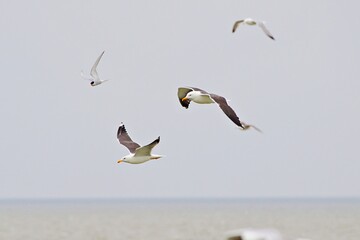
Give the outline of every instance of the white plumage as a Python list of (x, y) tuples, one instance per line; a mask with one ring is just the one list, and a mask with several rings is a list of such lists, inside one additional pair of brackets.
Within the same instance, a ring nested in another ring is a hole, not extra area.
[(98, 57), (90, 71), (90, 76), (88, 77), (84, 75), (83, 71), (81, 71), (81, 75), (83, 78), (84, 79), (90, 81), (90, 85), (92, 86), (96, 86), (101, 84), (109, 80), (101, 80), (99, 76), (97, 71), (97, 67), (105, 51), (103, 51), (99, 57)]

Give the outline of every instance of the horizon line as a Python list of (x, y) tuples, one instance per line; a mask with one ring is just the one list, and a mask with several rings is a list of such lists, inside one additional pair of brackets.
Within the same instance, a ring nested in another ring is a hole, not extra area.
[(290, 201), (288, 202), (305, 201), (360, 201), (360, 197), (356, 196), (350, 197), (336, 197), (332, 196), (328, 197), (294, 197), (290, 196), (288, 197), (29, 197), (7, 198), (0, 198), (0, 203), (3, 202), (125, 202), (132, 201), (136, 202), (151, 201), (149, 202), (164, 201), (172, 202), (181, 201), (188, 202), (195, 201), (206, 201), (210, 202), (217, 201), (232, 202), (237, 201), (242, 202), (255, 201), (259, 202), (264, 201), (283, 202)]

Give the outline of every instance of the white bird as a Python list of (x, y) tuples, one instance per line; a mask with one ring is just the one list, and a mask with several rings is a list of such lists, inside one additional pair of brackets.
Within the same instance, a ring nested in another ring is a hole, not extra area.
[(130, 153), (122, 158), (123, 159), (118, 160), (118, 163), (124, 162), (134, 164), (138, 164), (146, 162), (150, 160), (154, 160), (162, 157), (164, 156), (158, 155), (152, 155), (151, 152), (154, 147), (160, 142), (160, 137), (159, 137), (151, 143), (147, 145), (141, 147), (141, 146), (133, 141), (132, 140), (128, 134), (123, 123), (122, 122), (118, 129), (117, 136), (118, 139), (120, 143), (129, 149)]
[(178, 90), (178, 97), (180, 102), (183, 107), (188, 108), (191, 101), (194, 101), (195, 103), (202, 104), (208, 104), (217, 103), (219, 106), (223, 111), (230, 119), (233, 122), (243, 130), (247, 130), (248, 128), (253, 127), (254, 129), (258, 129), (252, 125), (246, 124), (243, 122), (239, 120), (239, 118), (233, 109), (227, 104), (227, 100), (223, 97), (215, 94), (208, 93), (205, 91), (201, 89), (192, 87), (179, 87)]
[(268, 37), (274, 40), (276, 40), (275, 39), (270, 32), (265, 26), (264, 22), (258, 21), (254, 21), (254, 20), (250, 18), (246, 18), (246, 19), (239, 20), (235, 22), (232, 29), (233, 34), (241, 23), (242, 23), (246, 24), (250, 26), (258, 25)]
[(109, 80), (108, 79), (104, 80), (102, 80), (100, 79), (96, 69), (105, 51), (103, 51), (99, 57), (97, 59), (94, 64), (92, 68), (91, 67), (90, 75), (89, 77), (85, 76), (84, 75), (83, 71), (81, 71), (81, 76), (84, 78), (82, 79), (88, 80), (90, 81), (90, 85), (92, 86), (96, 86), (101, 84)]

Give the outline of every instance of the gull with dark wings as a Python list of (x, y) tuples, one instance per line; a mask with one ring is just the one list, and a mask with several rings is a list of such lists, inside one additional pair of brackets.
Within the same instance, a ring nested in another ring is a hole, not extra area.
[(134, 164), (138, 164), (146, 162), (150, 160), (154, 160), (162, 157), (164, 156), (159, 155), (155, 155), (151, 154), (152, 149), (160, 142), (160, 137), (159, 137), (151, 143), (147, 145), (143, 146), (141, 146), (132, 140), (128, 134), (123, 123), (122, 122), (118, 129), (117, 136), (118, 139), (120, 143), (121, 144), (128, 148), (130, 154), (126, 155), (122, 159), (118, 160), (118, 163), (124, 162)]
[(234, 33), (241, 23), (248, 24), (246, 25), (253, 26), (258, 25), (263, 31), (267, 36), (273, 40), (275, 40), (275, 39), (270, 32), (265, 26), (264, 22), (258, 21), (254, 21), (254, 20), (250, 18), (246, 18), (246, 19), (239, 20), (235, 22), (233, 26), (232, 31)]
[(105, 51), (103, 51), (99, 57), (98, 57), (90, 71), (90, 76), (88, 76), (88, 77), (84, 75), (83, 71), (81, 71), (81, 75), (83, 79), (90, 81), (90, 85), (92, 86), (96, 86), (101, 84), (109, 80), (101, 80), (97, 72), (97, 67)]
[(227, 100), (223, 97), (215, 94), (209, 93), (201, 89), (193, 87), (178, 87), (178, 98), (181, 105), (185, 108), (189, 107), (191, 101), (200, 104), (208, 104), (217, 103), (223, 111), (230, 119), (234, 123), (243, 130), (246, 130), (251, 127), (258, 130), (260, 130), (252, 125), (246, 124), (238, 119), (239, 118), (233, 109), (228, 105)]

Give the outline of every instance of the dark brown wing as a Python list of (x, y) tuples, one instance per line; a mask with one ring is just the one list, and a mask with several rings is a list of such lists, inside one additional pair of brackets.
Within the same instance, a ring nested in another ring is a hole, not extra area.
[(129, 136), (125, 128), (124, 124), (121, 124), (118, 129), (117, 136), (118, 139), (120, 143), (121, 144), (128, 148), (128, 150), (132, 153), (134, 153), (136, 149), (140, 147), (140, 145), (132, 141), (132, 140)]
[(187, 109), (188, 108), (191, 101), (192, 100), (182, 100), (189, 92), (194, 91), (199, 91), (205, 94), (207, 94), (207, 92), (201, 89), (192, 87), (179, 87), (178, 90), (178, 98), (180, 102), (181, 105)]
[(210, 96), (220, 107), (223, 111), (235, 124), (243, 129), (245, 128), (239, 119), (239, 118), (236, 114), (234, 110), (228, 105), (226, 100), (224, 97), (214, 94), (210, 94)]
[(244, 20), (238, 20), (240, 21), (236, 21), (233, 26), (232, 31), (234, 33), (238, 27), (240, 23), (241, 24)]

